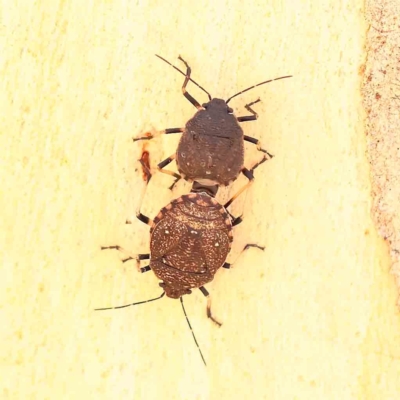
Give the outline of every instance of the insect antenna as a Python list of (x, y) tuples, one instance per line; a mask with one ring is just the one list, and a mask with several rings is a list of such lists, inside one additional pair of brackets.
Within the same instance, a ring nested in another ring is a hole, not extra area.
[[(162, 57), (156, 54), (155, 54), (156, 56), (171, 66), (176, 70), (186, 77), (186, 73), (185, 73), (168, 61)], [(212, 100), (212, 97), (204, 88), (191, 78), (188, 79), (192, 82), (207, 94), (209, 98), (209, 100)]]
[(124, 308), (127, 307), (142, 304), (151, 302), (162, 298), (165, 294), (165, 292), (164, 291), (161, 295), (161, 296), (151, 299), (134, 303), (129, 304), (120, 306), (105, 308), (100, 308), (94, 310), (96, 311), (107, 310)]
[(196, 338), (189, 320), (187, 315), (185, 309), (182, 297), (180, 297), (180, 299), (183, 311), (187, 321), (188, 325), (190, 329), (196, 345), (198, 349), (202, 359), (205, 366), (207, 366), (205, 359), (202, 353)]
[(227, 100), (226, 99), (226, 104), (233, 98), (256, 87), (269, 83), (275, 81), (283, 79), (293, 77), (291, 76), (285, 76), (281, 77), (265, 81), (250, 87), (239, 92), (232, 96)]

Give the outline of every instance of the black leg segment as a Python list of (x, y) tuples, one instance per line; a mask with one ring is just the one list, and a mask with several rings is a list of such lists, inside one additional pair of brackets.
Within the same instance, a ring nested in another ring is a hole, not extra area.
[(253, 105), (261, 101), (262, 100), (258, 99), (255, 101), (245, 105), (245, 108), (253, 115), (249, 116), (245, 116), (239, 117), (237, 118), (238, 122), (244, 122), (257, 120), (258, 116), (258, 114), (250, 107)]
[(242, 221), (243, 223), (243, 216), (241, 215), (237, 217), (234, 217), (233, 221), (232, 222), (232, 227), (239, 225)]
[[(139, 161), (146, 172), (147, 178), (148, 178), (142, 190), (141, 194), (138, 208), (136, 214), (136, 216), (139, 220), (147, 225), (152, 226), (153, 222), (153, 220), (141, 213), (140, 209), (144, 199), (148, 184), (152, 176), (150, 169), (147, 166), (141, 159)], [(128, 221), (127, 219), (126, 223), (130, 223), (129, 219)]]
[(261, 142), (257, 139), (246, 135), (244, 135), (244, 140), (251, 143), (256, 145), (257, 146), (257, 150), (262, 152), (268, 155), (270, 157), (268, 158), (273, 158), (273, 155), (271, 154), (266, 150), (262, 148), (262, 146)]
[(175, 178), (174, 183), (169, 187), (170, 191), (175, 185), (182, 177), (177, 173), (167, 170), (163, 169), (163, 168), (171, 163), (176, 158), (176, 154), (173, 154), (173, 155), (162, 161), (157, 165), (158, 170), (163, 173), (174, 177)]
[[(244, 174), (249, 181), (249, 182), (236, 192), (229, 201), (224, 204), (224, 208), (225, 208), (229, 207), (236, 198), (247, 189), (252, 184), (254, 180), (254, 176), (252, 170), (248, 170), (247, 168), (243, 168), (241, 172)], [(236, 224), (237, 225), (239, 222)]]
[(206, 287), (202, 286), (198, 288), (207, 299), (207, 317), (211, 319), (216, 325), (220, 327), (222, 324), (212, 316), (211, 309), (211, 298), (209, 292), (204, 288)]
[(247, 244), (241, 251), (235, 260), (231, 263), (226, 262), (224, 263), (223, 268), (230, 269), (237, 261), (243, 253), (245, 251), (249, 249), (250, 248), (257, 248), (264, 251), (265, 249), (265, 247), (264, 246), (260, 246), (256, 244)]
[(151, 269), (149, 268), (151, 267), (147, 266), (142, 268), (140, 268), (140, 261), (143, 260), (148, 260), (150, 259), (150, 255), (149, 253), (139, 254), (134, 254), (118, 245), (113, 245), (115, 246), (103, 246), (102, 245), (101, 250), (106, 250), (113, 249), (121, 252), (128, 256), (124, 259), (121, 259), (123, 263), (127, 262), (131, 260), (135, 260), (137, 265), (137, 268), (139, 272), (145, 272)]
[(130, 256), (122, 260), (123, 263), (127, 262), (131, 260), (141, 261), (142, 260), (146, 260), (150, 259), (150, 254), (146, 253), (148, 254), (139, 254), (135, 257)]

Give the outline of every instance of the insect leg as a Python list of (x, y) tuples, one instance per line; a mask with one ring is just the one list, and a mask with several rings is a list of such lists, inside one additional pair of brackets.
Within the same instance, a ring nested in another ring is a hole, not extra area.
[[(139, 205), (136, 214), (136, 216), (139, 220), (147, 225), (152, 226), (153, 224), (153, 220), (141, 213), (140, 209), (143, 202), (148, 184), (152, 176), (151, 172), (150, 170), (142, 159), (139, 160), (139, 161), (146, 172), (147, 180), (142, 190), (139, 202)], [(125, 223), (129, 224), (132, 222), (128, 219)]]
[(174, 183), (168, 188), (171, 190), (173, 190), (172, 189), (178, 181), (182, 178), (181, 175), (178, 174), (168, 170), (163, 169), (163, 168), (171, 163), (176, 158), (176, 154), (174, 154), (169, 157), (161, 162), (157, 165), (157, 169), (161, 172), (169, 175), (175, 177)]
[(185, 65), (187, 69), (186, 70), (185, 80), (182, 87), (182, 92), (185, 97), (198, 109), (203, 109), (203, 108), (194, 97), (193, 97), (186, 91), (186, 87), (190, 79), (191, 80), (190, 76), (191, 74), (191, 69), (185, 60), (182, 59), (180, 55), (178, 58), (178, 59), (182, 61)]
[[(267, 155), (268, 155), (269, 159), (275, 157), (263, 148), (261, 143), (258, 139), (245, 135), (244, 136), (244, 140), (254, 144), (257, 146), (257, 150)], [(264, 154), (263, 159), (264, 160), (263, 162), (267, 160), (268, 159)]]
[(232, 227), (239, 225), (242, 221), (243, 223), (243, 215), (237, 216), (239, 217), (234, 217), (232, 215), (230, 216), (234, 218), (233, 219), (232, 222)]
[(263, 163), (268, 160), (267, 156), (264, 155), (262, 159), (260, 161), (253, 165), (252, 169), (243, 168), (241, 171), (249, 181), (249, 182), (236, 192), (232, 197), (224, 206), (226, 208), (242, 193), (249, 188), (254, 181), (254, 175), (253, 173), (256, 168)]
[[(257, 120), (258, 116), (258, 114), (250, 107), (253, 105), (261, 101), (262, 100), (258, 99), (257, 100), (246, 105), (245, 106), (246, 109), (253, 115), (240, 117), (237, 118), (238, 122), (242, 122), (251, 121)], [(266, 154), (271, 158), (274, 156), (267, 151), (267, 150), (263, 149), (260, 141), (259, 140), (249, 136), (245, 135), (244, 136), (244, 140), (254, 144), (257, 146), (257, 150), (262, 152)]]
[(241, 251), (234, 261), (230, 263), (226, 262), (224, 263), (223, 268), (229, 269), (230, 268), (235, 264), (243, 253), (245, 251), (252, 247), (260, 249), (264, 251), (265, 247), (257, 245), (258, 244), (247, 244)]
[(127, 262), (131, 260), (135, 260), (136, 262), (138, 271), (144, 273), (142, 272), (147, 272), (151, 268), (147, 266), (142, 268), (140, 266), (140, 261), (142, 260), (146, 260), (150, 259), (150, 255), (149, 253), (143, 254), (134, 254), (118, 245), (113, 245), (115, 246), (102, 246), (101, 249), (102, 250), (114, 249), (119, 251), (123, 253), (128, 257), (122, 260), (123, 263)]
[(207, 299), (207, 317), (211, 319), (216, 325), (221, 326), (222, 324), (213, 317), (211, 311), (211, 298), (209, 293), (205, 288), (204, 286), (199, 287), (199, 288), (202, 293)]
[(155, 133), (151, 133), (144, 136), (133, 138), (134, 143), (135, 142), (141, 140), (150, 140), (154, 138), (163, 134), (182, 133), (184, 130), (184, 128), (169, 128)]
[[(268, 160), (271, 159), (265, 154), (264, 154), (260, 161), (259, 161), (252, 166), (250, 170), (252, 172), (262, 164)], [(268, 153), (267, 152), (268, 156), (272, 156)], [(244, 174), (243, 170), (242, 171)], [(261, 151), (263, 151), (262, 149)]]
[(245, 106), (246, 109), (252, 114), (251, 116), (247, 116), (237, 117), (238, 122), (242, 122), (251, 121), (257, 120), (258, 116), (258, 114), (250, 107), (253, 105), (261, 101), (259, 97), (257, 100), (246, 105)]
[(232, 225), (232, 227), (239, 225), (242, 221), (243, 223), (243, 214), (237, 217), (236, 217), (233, 215), (227, 210), (226, 210), (229, 215), (231, 219)]
[[(242, 172), (249, 181), (249, 182), (236, 192), (228, 202), (224, 204), (224, 208), (226, 208), (231, 205), (232, 202), (242, 193), (250, 187), (254, 180), (253, 169), (249, 170), (247, 168), (243, 168), (241, 172)], [(236, 224), (237, 225), (239, 222), (236, 223)]]

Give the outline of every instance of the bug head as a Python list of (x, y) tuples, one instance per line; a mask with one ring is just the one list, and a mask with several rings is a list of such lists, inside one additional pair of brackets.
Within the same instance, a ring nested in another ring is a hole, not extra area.
[(234, 113), (233, 112), (233, 109), (227, 105), (227, 103), (222, 99), (214, 98), (209, 101), (210, 102), (204, 103), (203, 102), (202, 107), (210, 113), (217, 113), (217, 115), (220, 115), (222, 111), (223, 112), (230, 114)]
[(181, 297), (186, 294), (191, 294), (192, 292), (191, 290), (186, 287), (175, 284), (173, 285), (166, 283), (162, 282), (158, 285), (165, 291), (166, 296), (172, 298), (177, 299)]

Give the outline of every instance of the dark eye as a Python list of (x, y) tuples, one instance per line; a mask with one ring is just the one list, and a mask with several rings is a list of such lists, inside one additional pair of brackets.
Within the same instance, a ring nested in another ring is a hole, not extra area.
[(207, 103), (203, 103), (202, 106), (204, 109), (207, 109), (208, 104)]
[(228, 106), (227, 110), (229, 114), (232, 114), (233, 113), (233, 109), (229, 107)]

